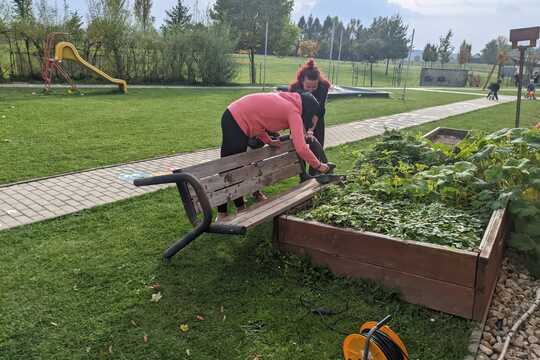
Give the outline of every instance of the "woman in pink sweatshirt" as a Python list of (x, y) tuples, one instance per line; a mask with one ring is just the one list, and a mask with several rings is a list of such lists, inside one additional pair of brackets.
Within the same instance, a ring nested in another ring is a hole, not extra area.
[[(330, 171), (328, 165), (320, 162), (310, 149), (305, 139), (305, 124), (313, 124), (320, 112), (320, 105), (311, 93), (301, 94), (297, 93), (276, 92), (272, 93), (257, 93), (245, 96), (229, 105), (228, 109), (224, 112), (221, 122), (223, 138), (220, 157), (224, 157), (245, 152), (250, 138), (258, 138), (266, 144), (278, 147), (280, 142), (269, 137), (268, 132), (278, 132), (289, 128), (294, 147), (300, 157), (312, 167), (322, 173)], [(227, 216), (227, 204), (218, 206), (218, 219)], [(241, 198), (234, 201), (236, 206), (239, 210), (244, 210), (244, 200)]]

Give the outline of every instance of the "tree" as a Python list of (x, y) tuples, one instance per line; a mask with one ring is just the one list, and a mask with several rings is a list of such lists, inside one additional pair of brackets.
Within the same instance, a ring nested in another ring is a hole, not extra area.
[(15, 8), (15, 13), (19, 18), (23, 20), (27, 20), (33, 17), (32, 10), (32, 0), (13, 0), (13, 1)]
[(460, 47), (460, 50), (458, 58), (459, 64), (462, 66), (470, 62), (472, 54), (472, 45), (468, 43), (464, 40)]
[(249, 51), (250, 66), (251, 72), (251, 83), (256, 83), (255, 55), (264, 43), (266, 23), (268, 22), (269, 28), (269, 47), (272, 48), (281, 37), (283, 31), (289, 21), (293, 6), (293, 0), (275, 0), (271, 1), (261, 0), (217, 0), (214, 5), (211, 12), (211, 17), (219, 23), (229, 24), (233, 33), (239, 40), (238, 46)]
[(444, 67), (444, 64), (448, 63), (450, 61), (450, 57), (453, 51), (454, 51), (454, 47), (451, 44), (451, 40), (453, 36), (453, 34), (452, 30), (449, 30), (447, 34), (443, 37), (440, 38), (440, 42), (438, 48), (438, 52), (439, 60), (441, 64), (441, 67)]
[(313, 40), (304, 40), (299, 43), (298, 53), (298, 56), (307, 57), (315, 57), (315, 56), (318, 52), (320, 47), (319, 43)]
[(136, 19), (138, 23), (141, 27), (144, 32), (148, 31), (152, 25), (154, 21), (154, 17), (151, 16), (151, 11), (153, 4), (153, 0), (135, 0), (134, 5), (134, 14)]
[(493, 39), (485, 45), (484, 49), (481, 52), (481, 57), (483, 62), (489, 64), (496, 64), (498, 51), (498, 47), (497, 40)]
[(301, 30), (302, 32), (306, 31), (307, 27), (307, 24), (304, 16), (301, 16), (300, 20), (299, 18), (298, 26)]
[(366, 61), (370, 63), (370, 82), (372, 88), (373, 86), (373, 63), (383, 59), (384, 58), (383, 47), (384, 49), (384, 44), (383, 40), (376, 38), (370, 38), (365, 41), (360, 43), (358, 47), (359, 56), (360, 60)]
[(436, 46), (429, 43), (425, 46), (423, 53), (422, 58), (426, 65), (427, 67), (427, 63), (430, 63), (432, 67), (434, 65), (432, 64), (438, 60), (438, 53), (437, 48)]
[(279, 39), (275, 44), (273, 48), (273, 53), (279, 56), (283, 56), (294, 55), (296, 51), (300, 33), (300, 28), (293, 23), (288, 23), (283, 30)]
[(402, 19), (398, 14), (386, 20), (385, 24), (384, 33), (382, 38), (385, 43), (384, 50), (384, 55), (387, 59), (385, 75), (388, 75), (389, 60), (404, 59), (408, 53), (408, 45), (409, 41), (407, 37), (408, 26), (404, 24)]
[(184, 28), (191, 22), (192, 16), (189, 12), (189, 8), (183, 5), (183, 0), (177, 0), (177, 4), (170, 10), (166, 10), (166, 15), (164, 27), (165, 30), (173, 28), (180, 29)]
[(497, 57), (499, 53), (504, 52), (508, 53), (511, 51), (511, 47), (508, 43), (508, 41), (504, 36), (500, 36), (496, 39), (494, 39), (487, 43), (484, 48), (481, 52), (481, 58), (484, 63), (491, 64), (497, 64)]

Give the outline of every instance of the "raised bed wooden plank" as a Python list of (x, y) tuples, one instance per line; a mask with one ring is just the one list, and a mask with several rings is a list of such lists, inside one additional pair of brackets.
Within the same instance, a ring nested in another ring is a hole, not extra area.
[(481, 245), (477, 268), (477, 276), (475, 292), (475, 304), (474, 308), (473, 319), (479, 321), (483, 321), (485, 317), (494, 292), (501, 267), (504, 254), (505, 244), (505, 240), (510, 221), (510, 217), (507, 209), (502, 209), (494, 212), (490, 220)]
[(379, 234), (339, 228), (316, 222), (305, 221), (293, 216), (281, 217), (278, 227), (287, 229), (287, 234), (280, 241), (288, 244), (310, 248), (327, 253), (337, 254), (364, 263), (444, 281), (471, 288), (475, 286), (477, 255), (476, 253), (431, 244), (402, 240)]
[(308, 255), (313, 263), (327, 267), (334, 273), (341, 276), (362, 278), (380, 283), (389, 288), (397, 289), (404, 300), (411, 303), (426, 306), (432, 309), (468, 318), (472, 318), (474, 292), (473, 288), (461, 286), (400, 271), (358, 261), (333, 254), (329, 254), (318, 250), (295, 246), (290, 244), (280, 243), (279, 246), (282, 251), (289, 252), (302, 256)]

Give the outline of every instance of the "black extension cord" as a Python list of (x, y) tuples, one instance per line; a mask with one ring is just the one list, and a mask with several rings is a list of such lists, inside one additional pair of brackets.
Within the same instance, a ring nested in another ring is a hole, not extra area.
[[(404, 354), (399, 346), (393, 342), (393, 340), (380, 330), (378, 330), (372, 335), (371, 339), (381, 350), (385, 356), (387, 360), (409, 360), (406, 354)], [(369, 333), (370, 329), (366, 329), (361, 334), (365, 336)]]

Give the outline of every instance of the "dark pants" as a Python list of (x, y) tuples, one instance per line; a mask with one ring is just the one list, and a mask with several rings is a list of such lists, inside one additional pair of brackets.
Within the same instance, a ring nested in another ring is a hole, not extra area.
[[(229, 110), (226, 110), (223, 115), (221, 121), (222, 135), (221, 158), (245, 152), (247, 151), (249, 138), (242, 130), (237, 123)], [(226, 204), (218, 205), (218, 212), (223, 213), (227, 213), (228, 205)], [(244, 198), (233, 200), (237, 208), (244, 206)]]
[(322, 116), (317, 123), (317, 124), (314, 130), (314, 135), (322, 147), (323, 148), (324, 148), (325, 140), (325, 121), (323, 116)]
[[(309, 148), (321, 163), (329, 163), (322, 145), (318, 140), (319, 139), (315, 139), (312, 141), (308, 141)], [(319, 174), (319, 172), (311, 167), (309, 167), (309, 175), (314, 176)]]
[[(313, 134), (316, 139), (315, 143), (308, 143), (311, 150), (318, 159), (320, 161), (323, 163), (328, 163), (324, 150), (325, 136), (325, 124), (324, 117), (321, 117), (318, 122), (314, 130), (314, 134)], [(315, 175), (319, 172), (309, 166), (309, 175)]]
[(498, 95), (498, 91), (490, 91), (490, 93), (488, 95), (488, 99), (491, 100), (497, 100), (497, 101), (499, 100)]

